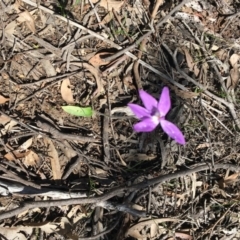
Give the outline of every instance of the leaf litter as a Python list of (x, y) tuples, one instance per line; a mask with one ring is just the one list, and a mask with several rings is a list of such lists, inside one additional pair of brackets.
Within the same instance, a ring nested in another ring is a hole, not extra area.
[[(12, 2), (2, 1), (3, 26), (0, 63), (1, 85), (0, 103), (1, 107), (0, 123), (1, 141), (0, 186), (2, 196), (0, 217), (1, 221), (1, 234), (8, 239), (26, 239), (40, 234), (45, 239), (58, 239), (60, 235), (72, 239), (87, 239), (100, 234), (102, 239), (159, 239), (217, 239), (239, 238), (238, 203), (239, 199), (238, 192), (239, 175), (237, 171), (239, 159), (239, 129), (237, 121), (239, 117), (239, 23), (238, 18), (239, 6), (233, 1), (184, 1), (168, 2), (158, 1), (151, 6), (147, 0), (134, 2), (103, 0), (91, 3), (77, 2), (59, 6), (52, 2), (44, 1), (38, 4), (30, 0)], [(165, 118), (182, 129), (187, 144), (181, 147), (173, 141), (158, 127), (150, 133), (135, 133), (132, 128), (137, 122), (127, 105), (131, 103), (142, 106), (138, 93), (140, 87), (158, 101), (162, 88), (169, 86), (172, 106)], [(139, 183), (144, 184), (133, 190), (118, 191), (114, 196), (107, 196), (115, 187), (128, 186)], [(147, 187), (146, 183), (158, 177), (171, 175), (176, 174), (171, 180), (156, 183)], [(138, 41), (144, 34), (148, 41), (144, 46)], [(19, 209), (18, 213), (6, 216), (7, 210)], [(191, 174), (178, 176), (177, 171), (184, 172), (193, 169)], [(72, 200), (81, 194), (78, 201), (70, 204), (61, 201)], [(231, 168), (214, 167), (231, 162)], [(195, 169), (205, 164), (209, 167), (199, 172)], [(92, 200), (99, 196), (106, 196), (106, 200)], [(79, 204), (84, 196), (88, 196), (85, 204)], [(45, 129), (39, 128), (38, 121), (44, 123)], [(52, 9), (62, 10), (51, 15)], [(79, 141), (81, 137), (94, 140)], [(135, 61), (140, 62), (134, 71)], [(29, 206), (24, 211), (20, 206)], [(51, 200), (60, 201), (55, 205)]]

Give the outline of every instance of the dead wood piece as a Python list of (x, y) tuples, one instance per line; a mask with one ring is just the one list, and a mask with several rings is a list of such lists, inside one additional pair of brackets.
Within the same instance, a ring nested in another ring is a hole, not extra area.
[(41, 128), (44, 132), (50, 133), (54, 138), (59, 139), (66, 139), (78, 141), (85, 142), (98, 142), (98, 140), (93, 137), (88, 137), (76, 135), (70, 134), (66, 134), (61, 132), (54, 127), (49, 124), (45, 122), (39, 121), (37, 121), (37, 126)]
[[(64, 79), (66, 78), (64, 77), (65, 78), (60, 77), (62, 78), (56, 80), (52, 82), (37, 90), (25, 98), (18, 101), (15, 105), (18, 105), (32, 98), (41, 92), (45, 89), (46, 89), (53, 86), (54, 85), (59, 82), (63, 80)], [(31, 84), (35, 84), (33, 83), (31, 83)], [(74, 75), (73, 73), (72, 75)], [(30, 86), (30, 82), (29, 84)]]
[(51, 77), (50, 77), (36, 81), (28, 83), (22, 83), (17, 85), (21, 87), (26, 87), (30, 86), (34, 84), (38, 84), (40, 83), (53, 81), (58, 79), (63, 80), (64, 78), (72, 76), (76, 74), (77, 73), (79, 72), (77, 71), (69, 73), (68, 73), (55, 76)]
[(62, 199), (79, 198), (83, 197), (87, 197), (87, 194), (82, 192), (73, 192), (57, 190), (49, 187), (50, 188), (46, 188), (42, 187), (41, 189), (37, 189), (29, 186), (26, 186), (20, 183), (11, 181), (5, 180), (0, 179), (0, 186), (3, 186), (8, 189), (8, 192), (15, 196), (32, 196), (30, 197), (37, 196), (44, 196)]
[[(192, 169), (181, 170), (174, 173), (156, 177), (148, 180), (149, 181), (145, 181), (126, 187), (127, 186), (117, 187), (102, 195), (94, 197), (79, 198), (62, 200), (55, 200), (41, 201), (27, 202), (23, 203), (20, 207), (10, 210), (0, 214), (0, 220), (12, 217), (24, 211), (37, 207), (41, 207), (62, 206), (66, 205), (87, 204), (91, 204), (107, 200), (120, 194), (130, 192), (144, 188), (167, 181), (195, 173), (211, 169), (209, 164), (204, 164), (199, 166)], [(240, 166), (232, 164), (215, 164), (214, 168), (215, 170), (220, 169), (225, 169), (230, 170), (236, 172), (240, 172)]]
[(75, 160), (73, 164), (72, 163), (63, 175), (62, 179), (65, 180), (66, 180), (73, 171), (80, 163), (84, 161), (83, 158), (84, 157), (79, 155), (77, 159)]
[(13, 173), (2, 166), (0, 164), (0, 170), (4, 172), (12, 179), (13, 179), (18, 182), (24, 184), (22, 185), (30, 186), (37, 189), (41, 189), (41, 186), (32, 182), (25, 180), (14, 174)]
[(156, 2), (153, 10), (151, 16), (152, 22), (154, 20), (157, 14), (159, 8), (163, 3), (165, 1), (161, 0), (157, 0)]
[[(139, 60), (135, 61), (133, 68), (134, 75), (136, 83), (138, 90), (138, 91), (142, 89), (143, 89), (141, 79), (139, 72), (139, 61), (137, 61)], [(140, 45), (140, 50), (138, 54), (138, 59), (141, 59), (142, 55), (143, 52), (146, 47), (146, 44), (148, 40), (146, 37), (145, 40), (144, 38)]]
[(147, 215), (145, 211), (143, 211), (131, 208), (131, 207), (126, 204), (124, 204), (112, 203), (108, 201), (104, 201), (102, 202), (98, 202), (97, 201), (96, 206), (99, 206), (108, 210), (113, 210), (131, 214), (132, 215), (138, 217), (147, 217)]
[(109, 135), (109, 120), (110, 122), (109, 114), (109, 110), (106, 108), (103, 120), (103, 141), (104, 155), (104, 159), (105, 163), (107, 163), (108, 165), (110, 158), (110, 152), (109, 139), (108, 141)]

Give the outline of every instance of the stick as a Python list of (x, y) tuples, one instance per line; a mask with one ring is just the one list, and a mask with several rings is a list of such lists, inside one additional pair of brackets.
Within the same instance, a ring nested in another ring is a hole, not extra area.
[[(105, 201), (109, 199), (125, 192), (127, 193), (144, 188), (157, 184), (172, 180), (173, 179), (181, 177), (206, 170), (210, 170), (210, 164), (204, 164), (192, 169), (181, 170), (174, 173), (156, 177), (133, 185), (128, 187), (125, 186), (117, 187), (106, 193), (102, 195), (94, 197), (79, 198), (62, 200), (35, 201), (22, 203), (20, 207), (10, 210), (0, 214), (0, 220), (12, 217), (26, 210), (29, 210), (36, 207), (46, 207), (71, 205), (84, 204), (91, 204), (96, 203), (101, 201)], [(214, 169), (227, 169), (235, 172), (240, 171), (240, 167), (236, 165), (232, 164), (215, 164)]]

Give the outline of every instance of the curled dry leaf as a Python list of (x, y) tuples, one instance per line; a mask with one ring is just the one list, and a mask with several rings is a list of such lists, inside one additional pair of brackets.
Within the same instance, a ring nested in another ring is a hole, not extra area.
[[(161, 218), (157, 219), (150, 219), (142, 221), (136, 224), (129, 228), (125, 235), (126, 237), (129, 236), (139, 239), (145, 238), (147, 236), (142, 235), (141, 232), (144, 228), (150, 228), (151, 235), (155, 234), (153, 233), (158, 234), (155, 231), (156, 228), (151, 226), (153, 225), (157, 226), (158, 231), (158, 233), (160, 229), (158, 225), (159, 224), (165, 222), (177, 222), (178, 220), (179, 219), (167, 218)], [(155, 236), (151, 236), (152, 239)]]
[(11, 152), (9, 152), (3, 156), (8, 160), (11, 161), (18, 159), (23, 158), (27, 155), (27, 152), (22, 152), (19, 150), (15, 150)]
[(32, 145), (33, 139), (34, 138), (30, 138), (22, 144), (19, 148), (19, 150), (26, 150)]
[(114, 53), (104, 52), (100, 52), (102, 53), (98, 53), (92, 57), (89, 61), (89, 63), (95, 67), (98, 67), (102, 65), (106, 65), (109, 64), (109, 61), (104, 61), (104, 57), (108, 57), (108, 56), (113, 54)]
[(237, 64), (235, 64), (233, 68), (230, 70), (231, 86), (232, 89), (235, 89), (238, 84), (240, 75), (239, 72), (239, 70)]
[(151, 19), (155, 19), (156, 16), (159, 8), (165, 1), (163, 0), (157, 0), (155, 4), (154, 8), (151, 15)]
[(113, 15), (112, 12), (109, 12), (102, 20), (102, 21), (98, 23), (100, 24), (107, 24), (113, 19)]
[(10, 22), (7, 26), (6, 25), (4, 32), (6, 33), (4, 34), (13, 35), (14, 33), (16, 25), (17, 27), (17, 22), (15, 21)]
[(239, 59), (240, 59), (240, 56), (237, 54), (232, 54), (229, 60), (230, 63), (232, 67), (236, 66), (234, 65), (237, 64)]
[(14, 126), (17, 125), (17, 122), (13, 120), (9, 120), (11, 121), (9, 122), (5, 125), (3, 129), (1, 129), (1, 134), (4, 135), (8, 132), (11, 131)]
[(113, 115), (115, 113), (124, 113), (128, 116), (134, 116), (133, 112), (131, 110), (128, 106), (124, 107), (115, 107), (115, 108), (111, 110), (111, 115)]
[(186, 58), (187, 64), (189, 68), (190, 71), (195, 73), (193, 74), (196, 76), (198, 76), (200, 71), (197, 66), (194, 62), (194, 61), (188, 50), (186, 48), (182, 49), (184, 50)]
[(68, 219), (67, 217), (58, 217), (52, 222), (34, 223), (28, 223), (30, 224), (25, 223), (25, 226), (28, 227), (28, 226), (34, 228), (39, 228), (47, 234), (50, 234), (54, 232), (58, 233), (61, 236), (66, 236), (66, 238), (71, 239), (77, 240), (78, 238), (76, 234), (75, 236), (72, 232), (73, 225), (71, 223)]
[(174, 91), (176, 95), (184, 99), (195, 98), (199, 95), (199, 93), (193, 92), (182, 90), (175, 86), (171, 85), (168, 86), (172, 89), (170, 90), (173, 90)]
[(176, 239), (176, 237), (180, 239), (178, 240), (191, 240), (194, 238), (188, 234), (179, 232), (175, 232), (175, 237), (171, 239)]
[(0, 104), (3, 104), (7, 102), (8, 100), (9, 102), (9, 98), (5, 98), (4, 96), (0, 95)]
[(235, 183), (238, 179), (239, 173), (233, 173), (235, 174), (231, 174), (230, 176), (224, 178), (224, 182), (227, 186), (228, 185)]
[(25, 166), (38, 166), (39, 164), (40, 159), (39, 157), (34, 151), (30, 150), (28, 151), (27, 152), (25, 158), (23, 162)]
[(5, 115), (0, 115), (0, 121), (1, 125), (5, 125), (7, 123), (11, 121), (11, 118)]
[(107, 0), (101, 0), (100, 2), (100, 6), (106, 8), (104, 9), (110, 10), (114, 9), (115, 11), (119, 12), (124, 2), (125, 1), (121, 1)]
[(25, 22), (27, 26), (33, 34), (34, 33), (36, 32), (34, 19), (32, 15), (31, 15), (27, 10), (19, 14), (19, 16), (17, 20), (20, 22)]
[(235, 89), (238, 84), (240, 76), (239, 70), (238, 67), (238, 62), (240, 58), (240, 56), (237, 54), (232, 54), (229, 60), (230, 64), (232, 68), (230, 71), (230, 74), (228, 78), (227, 79), (226, 85), (229, 90)]
[(228, 54), (226, 50), (221, 48), (220, 50), (219, 48), (219, 50), (215, 52), (216, 57), (223, 62), (225, 61), (228, 56)]
[(16, 239), (21, 240), (25, 240), (29, 238), (33, 232), (33, 227), (17, 226), (19, 227), (10, 226), (12, 227), (0, 227), (1, 237), (3, 239), (13, 240)]
[(198, 1), (189, 1), (191, 2), (187, 2), (185, 5), (185, 6), (193, 9), (194, 10), (199, 11), (197, 12), (202, 12), (203, 11), (202, 7)]
[(50, 159), (51, 163), (52, 171), (53, 178), (54, 180), (61, 179), (62, 176), (60, 164), (58, 154), (53, 143), (50, 139), (46, 138), (44, 138), (44, 142), (46, 147), (47, 147), (48, 151), (48, 155)]
[(210, 147), (211, 145), (211, 144), (206, 142), (206, 143), (199, 144), (196, 148), (196, 150)]
[[(56, 76), (57, 73), (54, 67), (51, 62), (47, 59), (42, 59), (41, 62), (41, 64), (45, 71), (47, 76), (49, 77)], [(51, 26), (50, 24), (49, 26)]]
[(67, 78), (63, 80), (61, 86), (61, 95), (64, 101), (66, 101), (68, 103), (73, 103), (75, 102), (73, 96), (72, 91), (70, 87), (70, 82), (69, 78)]
[(239, 173), (236, 173), (232, 174), (229, 176), (227, 176), (223, 178), (221, 178), (218, 182), (219, 186), (221, 189), (225, 189), (227, 185), (232, 185), (238, 181)]

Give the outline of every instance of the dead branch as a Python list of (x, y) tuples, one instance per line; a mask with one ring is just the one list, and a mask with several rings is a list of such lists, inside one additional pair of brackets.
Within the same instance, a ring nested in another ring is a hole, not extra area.
[[(106, 193), (100, 196), (70, 199), (60, 200), (36, 201), (28, 202), (24, 202), (18, 207), (0, 214), (0, 220), (12, 217), (19, 214), (25, 210), (29, 210), (36, 207), (52, 207), (68, 205), (85, 204), (93, 204), (99, 202), (105, 201), (120, 194), (125, 193), (129, 193), (133, 191), (148, 187), (153, 185), (162, 183), (166, 181), (170, 181), (170, 180), (188, 175), (206, 170), (210, 170), (210, 164), (204, 164), (195, 168), (182, 170), (169, 174), (150, 179), (127, 187), (125, 186), (117, 187)], [(236, 165), (232, 164), (215, 164), (214, 168), (215, 170), (220, 169), (227, 169), (236, 172), (240, 171), (240, 167)]]

